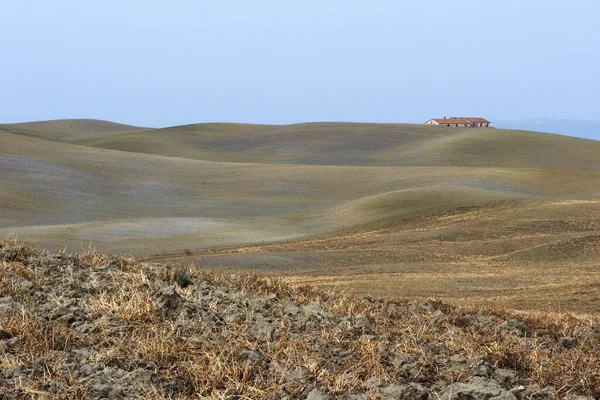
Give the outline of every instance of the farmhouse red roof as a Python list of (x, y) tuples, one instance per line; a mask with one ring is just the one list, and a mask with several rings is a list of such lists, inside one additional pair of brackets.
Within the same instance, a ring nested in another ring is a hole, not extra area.
[(435, 119), (433, 120), (441, 124), (466, 124), (470, 123), (465, 119), (461, 118), (448, 118), (444, 119)]
[(463, 118), (471, 123), (488, 123), (491, 122), (483, 118), (477, 117), (465, 117)]
[(476, 123), (485, 123), (489, 124), (491, 122), (484, 118), (476, 117), (453, 117), (449, 118), (437, 118), (432, 120), (440, 124), (467, 124), (465, 125)]

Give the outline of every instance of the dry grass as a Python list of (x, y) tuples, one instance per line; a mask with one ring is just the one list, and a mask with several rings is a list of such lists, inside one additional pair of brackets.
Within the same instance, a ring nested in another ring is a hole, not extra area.
[(183, 253), (158, 254), (144, 259), (179, 265), (192, 264), (204, 269), (221, 268), (238, 271), (252, 269), (271, 276), (284, 276), (291, 282), (319, 287), (324, 290), (341, 289), (352, 295), (396, 300), (433, 297), (468, 306), (502, 305), (515, 309), (600, 314), (600, 297), (597, 290), (600, 284), (600, 210), (594, 202), (501, 201), (475, 207), (470, 207), (397, 220), (367, 230), (353, 231), (345, 234), (279, 244), (214, 249)]
[[(600, 395), (600, 335), (597, 315), (578, 316), (562, 313), (520, 312), (495, 307), (484, 310), (462, 309), (440, 301), (422, 303), (371, 301), (333, 292), (325, 293), (306, 286), (293, 286), (281, 279), (242, 273), (200, 272), (191, 267), (183, 271), (166, 266), (140, 263), (132, 259), (105, 256), (92, 250), (80, 255), (57, 254), (49, 266), (38, 261), (44, 253), (12, 239), (2, 242), (2, 267), (0, 271), (0, 297), (10, 296), (31, 311), (0, 319), (1, 331), (14, 342), (0, 360), (1, 377), (16, 367), (34, 369), (33, 377), (10, 389), (24, 398), (47, 398), (56, 386), (69, 387), (59, 398), (85, 398), (92, 389), (88, 381), (61, 366), (76, 350), (89, 349), (84, 364), (93, 362), (133, 373), (140, 366), (157, 376), (153, 384), (141, 389), (140, 394), (155, 398), (177, 394), (182, 398), (264, 398), (267, 394), (282, 390), (293, 398), (315, 383), (334, 394), (358, 391), (366, 380), (373, 377), (385, 383), (420, 382), (429, 386), (440, 380), (448, 382), (463, 381), (470, 377), (470, 371), (445, 367), (451, 355), (467, 360), (483, 359), (493, 368), (507, 368), (517, 373), (520, 382), (554, 386), (561, 397), (569, 393)], [(260, 307), (279, 309), (290, 300), (302, 307), (318, 301), (327, 312), (346, 316), (350, 321), (365, 318), (363, 329), (347, 330), (324, 319), (320, 329), (299, 332), (293, 320), (282, 319), (271, 333), (251, 333), (257, 309), (245, 301), (244, 318), (225, 322), (222, 302), (207, 299), (203, 282), (229, 293), (258, 294), (269, 300)], [(80, 293), (87, 321), (97, 322), (96, 327), (82, 334), (71, 320), (49, 319), (39, 312), (41, 298), (59, 308), (67, 299), (58, 297), (46, 286), (76, 284), (84, 275), (88, 280), (87, 292)], [(202, 316), (192, 311), (184, 312), (176, 305), (164, 308), (156, 299), (157, 291), (172, 284), (182, 272), (194, 283), (177, 291), (186, 303), (203, 310)], [(496, 328), (501, 321), (517, 318), (527, 327), (523, 337), (503, 333)], [(400, 368), (390, 360), (402, 356), (414, 363), (413, 369)], [(34, 293), (19, 291), (14, 277), (31, 282)], [(558, 343), (562, 337), (574, 337), (579, 341), (574, 348), (565, 348)], [(476, 323), (480, 315), (492, 321), (490, 326)]]
[[(359, 354), (359, 360), (340, 367), (329, 381), (329, 388), (333, 390), (340, 384), (344, 389), (361, 384), (366, 377), (360, 373), (368, 370), (368, 375), (390, 382), (404, 381), (403, 377), (385, 361), (378, 350), (379, 346), (389, 346), (392, 341), (399, 352), (424, 357), (417, 375), (425, 382), (441, 378), (451, 382), (467, 378), (464, 372), (446, 371), (447, 375), (439, 374), (436, 366), (442, 364), (429, 348), (433, 343), (444, 347), (443, 355), (460, 355), (466, 359), (472, 359), (483, 354), (497, 368), (506, 368), (517, 372), (523, 381), (530, 380), (544, 386), (550, 385), (560, 389), (563, 394), (579, 391), (600, 395), (600, 360), (599, 356), (600, 332), (590, 333), (600, 320), (597, 315), (576, 316), (566, 313), (548, 313), (515, 311), (502, 308), (472, 309), (460, 310), (446, 303), (433, 301), (433, 312), (420, 313), (410, 311), (406, 303), (365, 301), (335, 293), (323, 293), (310, 288), (289, 286), (284, 280), (260, 277), (248, 274), (222, 275), (217, 273), (210, 276), (237, 290), (256, 291), (266, 294), (273, 294), (282, 299), (292, 299), (303, 305), (318, 299), (323, 302), (328, 310), (346, 315), (367, 315), (372, 322), (371, 327), (379, 338), (362, 340), (350, 344), (337, 332), (321, 332), (323, 338), (340, 344), (344, 343)], [(473, 322), (473, 316), (480, 314), (501, 320), (517, 318), (529, 328), (525, 338), (480, 330)], [(558, 339), (571, 336), (583, 338), (575, 349), (566, 350), (555, 344)], [(432, 325), (430, 319), (438, 309), (450, 317), (448, 324)], [(297, 342), (287, 351), (296, 351), (303, 345)], [(448, 325), (461, 328), (448, 332)], [(284, 347), (293, 343), (284, 343)]]

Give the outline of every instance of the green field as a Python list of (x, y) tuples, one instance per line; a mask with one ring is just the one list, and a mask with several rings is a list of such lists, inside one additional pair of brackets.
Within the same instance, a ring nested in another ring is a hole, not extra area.
[(250, 268), (288, 276), (292, 280), (384, 297), (427, 296), (478, 303), (494, 300), (521, 307), (562, 307), (599, 312), (600, 299), (593, 294), (600, 281), (600, 142), (544, 133), (490, 129), (464, 129), (405, 124), (312, 123), (280, 126), (232, 124), (201, 124), (161, 129), (149, 129), (91, 120), (69, 120), (0, 125), (0, 236), (13, 235), (51, 249), (93, 247), (103, 251), (141, 255), (215, 268)]

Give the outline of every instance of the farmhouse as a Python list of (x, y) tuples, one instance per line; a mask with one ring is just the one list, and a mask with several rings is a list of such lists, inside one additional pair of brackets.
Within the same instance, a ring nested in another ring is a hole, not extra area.
[(490, 121), (483, 118), (475, 117), (452, 117), (450, 118), (432, 119), (424, 123), (427, 125), (432, 125), (452, 127), (490, 127)]

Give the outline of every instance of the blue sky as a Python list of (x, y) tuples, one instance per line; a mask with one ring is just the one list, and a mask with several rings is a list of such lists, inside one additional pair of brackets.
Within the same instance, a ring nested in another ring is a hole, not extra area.
[(433, 117), (457, 115), (482, 116), (492, 120), (543, 117), (600, 120), (600, 23), (600, 3), (596, 0), (490, 0), (411, 0), (403, 1), (371, 0), (237, 1), (71, 0), (4, 0), (0, 8), (0, 123), (63, 118), (95, 118), (147, 126), (163, 126), (210, 121), (266, 123), (288, 123), (314, 121), (421, 122)]

